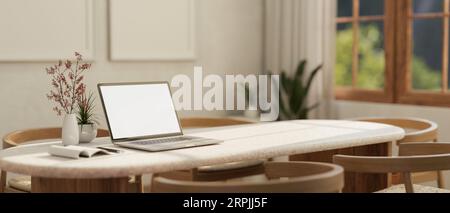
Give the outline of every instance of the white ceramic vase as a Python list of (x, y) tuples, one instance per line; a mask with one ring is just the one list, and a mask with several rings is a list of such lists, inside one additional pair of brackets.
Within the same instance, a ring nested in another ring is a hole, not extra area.
[(62, 141), (63, 145), (67, 146), (70, 145), (75, 145), (79, 143), (79, 135), (77, 119), (75, 114), (66, 114), (64, 118), (62, 130)]
[(87, 143), (91, 142), (96, 138), (97, 134), (97, 125), (95, 124), (80, 124), (78, 125), (79, 135), (79, 142), (82, 143)]

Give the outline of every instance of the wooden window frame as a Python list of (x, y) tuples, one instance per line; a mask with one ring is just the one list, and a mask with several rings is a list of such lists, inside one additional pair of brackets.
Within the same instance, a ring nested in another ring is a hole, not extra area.
[[(396, 40), (397, 60), (396, 65), (398, 69), (397, 82), (397, 103), (406, 104), (450, 107), (450, 93), (448, 93), (448, 71), (449, 61), (448, 57), (449, 53), (449, 30), (450, 8), (450, 0), (443, 0), (444, 11), (433, 13), (427, 13), (413, 14), (412, 5), (413, 4), (412, 0), (402, 0), (397, 2), (397, 17), (396, 19), (398, 28)], [(412, 76), (411, 74), (412, 68), (411, 68), (413, 52), (413, 28), (412, 24), (414, 19), (435, 19), (438, 18), (443, 18), (443, 32), (442, 73), (442, 88), (440, 92), (430, 92), (413, 90), (411, 83)], [(401, 39), (407, 38), (406, 42)]]
[[(413, 14), (413, 0), (385, 0), (384, 26), (386, 67), (385, 68), (385, 85), (383, 90), (368, 90), (355, 87), (355, 75), (358, 71), (357, 65), (352, 64), (352, 87), (347, 88), (338, 86), (335, 86), (335, 97), (339, 100), (348, 100), (372, 102), (391, 103), (434, 106), (450, 107), (450, 93), (448, 89), (449, 48), (450, 0), (443, 0), (444, 4), (444, 11), (432, 13), (423, 13)], [(412, 24), (414, 19), (432, 19), (443, 18), (443, 26), (442, 79), (442, 90), (439, 92), (432, 92), (412, 90), (412, 68), (411, 70), (413, 51), (413, 33)], [(354, 20), (371, 21), (380, 20), (373, 17), (359, 17), (359, 0), (353, 0), (353, 17), (337, 18), (336, 24), (342, 23), (351, 19), (353, 22), (354, 35), (353, 56), (353, 62), (358, 59), (358, 49), (357, 45), (359, 33), (359, 21)]]
[[(353, 33), (352, 67), (352, 87), (345, 87), (335, 86), (335, 98), (343, 100), (353, 100), (375, 102), (393, 102), (394, 98), (392, 91), (394, 87), (392, 82), (394, 77), (393, 73), (394, 67), (394, 61), (391, 55), (394, 50), (394, 34), (393, 30), (395, 26), (394, 22), (395, 18), (393, 9), (395, 8), (395, 1), (389, 0), (384, 0), (384, 15), (374, 16), (359, 16), (359, 0), (353, 0), (353, 17), (338, 17), (335, 24), (344, 23), (352, 23)], [(373, 90), (357, 88), (356, 86), (358, 71), (359, 38), (359, 27), (360, 23), (370, 21), (383, 21), (384, 27), (384, 38), (385, 42), (384, 46), (385, 54), (385, 73), (384, 86), (383, 90)], [(384, 16), (381, 19), (380, 16)]]

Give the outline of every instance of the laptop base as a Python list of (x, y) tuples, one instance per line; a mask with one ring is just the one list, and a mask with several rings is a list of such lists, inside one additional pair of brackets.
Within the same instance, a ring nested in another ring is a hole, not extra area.
[(190, 140), (186, 141), (167, 143), (154, 144), (146, 145), (137, 145), (132, 143), (134, 142), (119, 142), (113, 143), (116, 145), (122, 147), (133, 149), (143, 150), (145, 151), (154, 152), (172, 150), (188, 148), (204, 146), (211, 145), (220, 144), (218, 143), (224, 142), (223, 141), (212, 139), (201, 138), (199, 139), (190, 141)]

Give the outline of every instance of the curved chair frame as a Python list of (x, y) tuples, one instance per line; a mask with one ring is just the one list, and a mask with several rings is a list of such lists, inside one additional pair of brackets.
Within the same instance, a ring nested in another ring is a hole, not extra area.
[[(372, 122), (394, 125), (406, 129), (412, 129), (417, 131), (407, 131), (403, 139), (397, 141), (397, 145), (402, 143), (419, 142), (438, 142), (438, 125), (434, 122), (425, 119), (409, 117), (400, 118), (376, 117), (368, 117), (362, 118), (351, 119), (354, 120)], [(436, 172), (425, 172), (413, 174), (413, 179), (425, 182), (428, 181), (437, 180), (438, 186), (442, 188), (445, 185), (443, 175), (440, 171)], [(397, 183), (400, 181), (400, 176), (397, 174), (393, 174), (392, 177), (393, 178), (392, 182)]]
[(344, 185), (344, 175), (342, 167), (333, 164), (309, 162), (269, 162), (265, 164), (265, 174), (268, 179), (267, 181), (259, 181), (219, 182), (201, 182), (181, 180), (170, 179), (162, 177), (155, 177), (153, 181), (153, 188), (155, 192), (178, 193), (250, 193), (315, 193), (322, 193), (341, 192)]
[[(38, 129), (32, 129), (15, 131), (6, 135), (3, 139), (3, 147), (4, 149), (14, 147), (30, 141), (50, 139), (56, 139), (61, 138), (62, 133), (62, 129), (60, 128), (40, 128)], [(108, 137), (109, 135), (109, 130), (99, 129), (97, 131), (97, 137)]]
[[(62, 130), (61, 128), (56, 128), (50, 127), (52, 128), (47, 128), (31, 129), (15, 131), (8, 134), (3, 138), (3, 148), (5, 149), (15, 147), (27, 142), (34, 141), (49, 139), (57, 139), (61, 138)], [(0, 183), (0, 192), (5, 192), (6, 186), (7, 172), (1, 170)], [(98, 128), (97, 137), (105, 137), (109, 136), (109, 130), (99, 129)]]
[(333, 158), (333, 162), (344, 167), (345, 171), (365, 173), (390, 173), (397, 172), (402, 173), (402, 177), (405, 185), (406, 192), (410, 193), (414, 193), (411, 177), (411, 172), (422, 172), (440, 170), (450, 170), (450, 143), (405, 143), (400, 145), (400, 153), (404, 154), (404, 156), (392, 157), (370, 157), (358, 156), (336, 155)]
[(244, 120), (231, 118), (222, 118), (202, 117), (188, 117), (186, 118), (181, 118), (180, 121), (182, 127), (185, 128), (194, 128), (215, 127), (228, 126), (237, 125), (241, 125), (252, 124), (255, 122), (252, 122)]
[(415, 129), (418, 131), (407, 132), (402, 140), (397, 141), (397, 144), (413, 142), (436, 142), (438, 137), (438, 125), (434, 122), (425, 119), (415, 118), (396, 118), (374, 117), (368, 117), (366, 118), (361, 118), (351, 119), (353, 120), (370, 122), (374, 122), (378, 123), (387, 124), (400, 127), (406, 129)]
[[(196, 181), (217, 181), (242, 177), (245, 176), (249, 176), (259, 174), (264, 170), (264, 160), (255, 160), (253, 161), (235, 162), (217, 165), (205, 166), (200, 167), (190, 170), (184, 170), (161, 173), (155, 175), (155, 176), (164, 177), (171, 179), (181, 179), (189, 181), (191, 180)], [(229, 118), (200, 117), (199, 117), (180, 118), (181, 127), (186, 128), (203, 128), (218, 127), (238, 125), (243, 125), (254, 124), (254, 122), (239, 119)]]

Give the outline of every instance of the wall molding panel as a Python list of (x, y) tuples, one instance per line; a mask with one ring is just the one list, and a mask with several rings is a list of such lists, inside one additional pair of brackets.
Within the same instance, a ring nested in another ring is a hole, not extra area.
[(195, 0), (109, 0), (110, 59), (114, 61), (189, 61), (196, 59), (196, 22), (195, 13), (196, 5)]
[(51, 61), (68, 58), (74, 58), (74, 51), (78, 51), (83, 55), (85, 59), (92, 60), (94, 53), (94, 35), (93, 0), (41, 0), (37, 1), (31, 0), (0, 0), (0, 27), (3, 31), (0, 35), (0, 61), (5, 62), (28, 62)]

